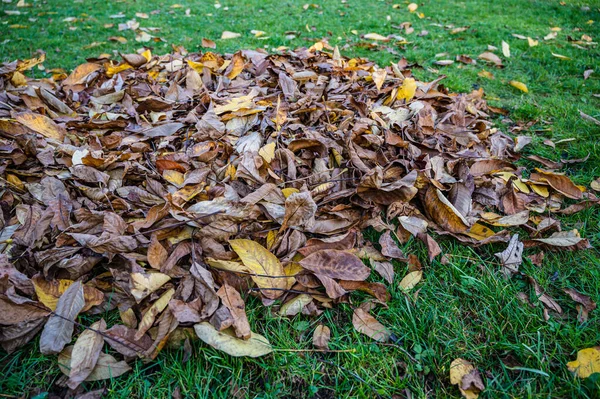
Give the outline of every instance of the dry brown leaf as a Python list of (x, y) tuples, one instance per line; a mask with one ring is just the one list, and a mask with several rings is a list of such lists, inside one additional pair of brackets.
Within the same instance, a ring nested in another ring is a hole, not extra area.
[(217, 291), (217, 295), (220, 297), (223, 304), (230, 312), (233, 317), (233, 327), (237, 337), (246, 340), (251, 339), (251, 332), (250, 327), (245, 310), (245, 304), (238, 291), (234, 288), (226, 284), (225, 284)]
[(104, 339), (101, 334), (106, 328), (106, 322), (102, 319), (91, 325), (90, 328), (83, 331), (74, 344), (71, 356), (69, 379), (67, 383), (70, 388), (74, 389), (82, 383), (91, 374), (97, 363), (104, 343)]
[(319, 349), (328, 349), (329, 340), (331, 335), (329, 327), (319, 324), (315, 329), (313, 336), (313, 346)]
[(302, 267), (319, 275), (331, 278), (358, 281), (363, 281), (369, 276), (370, 270), (359, 258), (354, 255), (347, 252), (336, 250), (323, 250), (312, 253), (299, 262)]
[(360, 308), (356, 308), (353, 313), (352, 324), (357, 331), (368, 336), (373, 339), (379, 342), (387, 342), (391, 336), (391, 332), (380, 323), (371, 315)]

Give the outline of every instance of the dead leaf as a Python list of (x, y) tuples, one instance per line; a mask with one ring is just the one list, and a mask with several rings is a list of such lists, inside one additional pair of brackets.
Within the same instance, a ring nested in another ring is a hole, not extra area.
[(352, 324), (357, 331), (368, 336), (373, 339), (379, 342), (387, 342), (391, 336), (391, 332), (380, 323), (371, 315), (360, 308), (356, 308), (353, 313)]
[(319, 324), (315, 329), (313, 336), (313, 346), (319, 349), (328, 349), (329, 342), (331, 333), (329, 327)]
[(411, 290), (421, 281), (423, 274), (422, 270), (416, 270), (410, 272), (403, 278), (399, 284), (400, 289), (405, 292), (409, 292)]
[(567, 363), (568, 370), (574, 373), (580, 378), (584, 379), (589, 377), (595, 373), (600, 373), (600, 347), (593, 347), (584, 349), (578, 351), (576, 360)]
[(364, 281), (370, 274), (370, 269), (356, 256), (347, 252), (331, 249), (333, 250), (323, 250), (312, 253), (299, 262), (302, 267), (313, 272), (318, 275), (325, 276), (331, 278), (355, 281)]
[(247, 340), (243, 340), (236, 338), (226, 330), (222, 332), (217, 330), (209, 323), (205, 322), (194, 325), (194, 329), (199, 338), (207, 344), (232, 356), (237, 357), (258, 357), (266, 355), (272, 352), (272, 348), (268, 340), (262, 335), (255, 333), (251, 333), (251, 337)]
[(507, 248), (502, 252), (494, 254), (499, 258), (502, 265), (502, 269), (501, 271), (506, 278), (508, 278), (513, 274), (519, 273), (519, 268), (523, 261), (522, 256), (524, 246), (522, 242), (519, 241), (519, 236), (520, 235), (516, 234), (512, 236)]
[(471, 363), (461, 358), (457, 358), (450, 364), (450, 381), (452, 385), (457, 385), (462, 395), (468, 399), (477, 399), (480, 393), (485, 390), (485, 386), (481, 378), (479, 371), (473, 367)]
[(99, 334), (106, 329), (106, 322), (102, 319), (91, 325), (89, 329), (84, 330), (78, 338), (73, 347), (71, 357), (69, 379), (67, 384), (72, 389), (78, 387), (93, 371), (98, 361), (104, 341), (104, 338)]

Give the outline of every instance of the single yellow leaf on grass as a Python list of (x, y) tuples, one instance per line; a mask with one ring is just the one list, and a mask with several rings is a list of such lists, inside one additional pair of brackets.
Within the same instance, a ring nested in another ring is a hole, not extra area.
[[(283, 268), (277, 257), (261, 245), (251, 240), (245, 239), (237, 239), (228, 241), (232, 248), (240, 258), (246, 267), (256, 274), (251, 277), (259, 288), (263, 289), (263, 295), (268, 298), (273, 299), (277, 298), (283, 294), (282, 290), (286, 289), (286, 279), (282, 278), (271, 278), (267, 276), (283, 276), (284, 272)], [(277, 290), (268, 290), (268, 288), (274, 288)]]
[(592, 181), (590, 185), (592, 189), (596, 191), (600, 191), (600, 178), (597, 179), (593, 181)]
[(417, 87), (416, 82), (414, 78), (405, 78), (402, 85), (399, 89), (396, 98), (399, 100), (403, 99), (407, 102), (411, 101), (415, 94)]
[(417, 270), (409, 273), (402, 279), (399, 285), (402, 290), (406, 292), (410, 291), (411, 290), (421, 281), (423, 273), (421, 270)]
[(533, 47), (538, 45), (539, 43), (539, 41), (537, 40), (535, 40), (529, 37), (527, 37), (527, 42), (528, 40), (529, 47)]
[(221, 37), (222, 40), (231, 39), (237, 38), (241, 36), (241, 35), (242, 34), (229, 31), (223, 31)]
[(477, 76), (483, 77), (489, 79), (495, 79), (494, 75), (490, 72), (483, 70), (477, 74), (479, 75)]
[(571, 58), (560, 54), (552, 53), (551, 53), (554, 57), (564, 60), (570, 60)]
[(510, 58), (511, 55), (510, 51), (510, 47), (508, 43), (504, 41), (502, 41), (502, 51), (504, 56), (508, 58)]
[(418, 5), (415, 3), (410, 3), (407, 8), (410, 13), (414, 12), (418, 9)]
[(600, 373), (600, 347), (593, 347), (580, 350), (577, 355), (577, 359), (573, 361), (567, 363), (568, 370), (575, 373), (579, 378), (587, 378), (591, 375), (595, 373)]
[(370, 40), (383, 41), (387, 41), (391, 40), (387, 37), (376, 33), (369, 33), (364, 35), (364, 38)]
[(509, 82), (510, 85), (520, 90), (525, 93), (528, 93), (528, 89), (526, 85), (524, 83), (517, 81), (512, 80), (512, 81)]

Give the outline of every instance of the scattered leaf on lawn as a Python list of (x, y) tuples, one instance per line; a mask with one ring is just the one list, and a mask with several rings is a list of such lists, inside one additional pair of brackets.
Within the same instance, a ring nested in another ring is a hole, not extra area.
[[(96, 381), (114, 378), (118, 377), (130, 371), (131, 367), (124, 361), (118, 361), (111, 355), (101, 352), (95, 366), (91, 373), (86, 377), (85, 381)], [(71, 357), (73, 349), (73, 346), (68, 346), (62, 351), (58, 357), (58, 365), (63, 374), (69, 376), (71, 368)]]
[(595, 373), (600, 373), (600, 347), (592, 347), (584, 349), (578, 351), (576, 360), (567, 363), (568, 369), (579, 377), (584, 379), (589, 377)]
[(415, 270), (410, 272), (403, 278), (399, 284), (399, 286), (404, 292), (408, 292), (411, 290), (421, 281), (423, 274), (422, 270)]
[(352, 324), (357, 331), (368, 336), (373, 339), (379, 342), (387, 342), (391, 336), (391, 332), (380, 323), (372, 316), (361, 308), (356, 308), (353, 313)]
[(203, 322), (198, 324), (194, 325), (194, 329), (199, 338), (205, 343), (234, 357), (258, 357), (266, 355), (272, 352), (272, 347), (268, 340), (262, 335), (255, 333), (251, 333), (250, 339), (246, 340), (242, 340), (234, 337), (232, 332), (227, 330), (221, 332), (217, 330), (208, 322)]
[(528, 93), (528, 89), (526, 85), (523, 83), (518, 81), (512, 80), (508, 83), (512, 86), (525, 93)]
[(502, 272), (507, 278), (514, 274), (518, 273), (519, 268), (523, 261), (522, 256), (524, 246), (522, 242), (519, 241), (519, 236), (520, 235), (516, 234), (512, 236), (507, 248), (504, 251), (494, 254), (499, 258), (502, 265)]
[(329, 327), (319, 324), (315, 329), (313, 336), (313, 346), (319, 349), (328, 349), (329, 342), (331, 333)]
[(474, 368), (471, 363), (461, 358), (457, 358), (450, 364), (450, 381), (452, 385), (457, 385), (462, 395), (468, 399), (477, 399), (480, 393), (485, 390), (485, 386), (478, 370)]

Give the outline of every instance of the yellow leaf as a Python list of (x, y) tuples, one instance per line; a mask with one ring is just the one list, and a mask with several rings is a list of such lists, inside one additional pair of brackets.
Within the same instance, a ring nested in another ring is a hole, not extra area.
[[(63, 293), (75, 282), (71, 280), (62, 279), (47, 281), (43, 277), (38, 275), (31, 278), (38, 300), (51, 310), (55, 310), (57, 306), (58, 300)], [(84, 298), (85, 302), (85, 306), (82, 311), (88, 311), (91, 307), (99, 305), (103, 302), (104, 294), (97, 289), (89, 286), (83, 285)]]
[(529, 47), (533, 47), (538, 45), (539, 43), (540, 42), (529, 37), (527, 37), (527, 42), (528, 40)]
[(510, 47), (508, 43), (504, 41), (502, 41), (502, 51), (504, 56), (508, 58), (510, 58), (511, 55), (510, 51)]
[(208, 322), (204, 322), (194, 325), (194, 329), (199, 338), (207, 344), (232, 356), (237, 357), (256, 357), (263, 356), (272, 352), (272, 347), (268, 340), (262, 335), (252, 332), (250, 339), (244, 340), (234, 337), (229, 330), (219, 331)]
[(372, 78), (376, 86), (378, 91), (380, 91), (385, 81), (387, 74), (386, 70), (384, 69), (378, 69), (373, 72), (372, 73)]
[(237, 33), (229, 31), (223, 31), (221, 37), (222, 40), (228, 39), (232, 39), (240, 37), (242, 35), (239, 33)]
[(167, 306), (169, 302), (173, 296), (175, 292), (174, 288), (171, 288), (161, 295), (158, 300), (156, 300), (144, 314), (139, 324), (138, 329), (135, 335), (135, 340), (139, 340), (153, 325), (157, 315), (161, 313)]
[(171, 279), (168, 275), (161, 273), (132, 273), (130, 277), (131, 279), (131, 293), (138, 303), (147, 296), (159, 288)]
[(212, 267), (217, 269), (222, 270), (241, 273), (249, 273), (251, 270), (244, 265), (237, 262), (218, 259), (212, 258), (206, 258), (206, 263)]
[(580, 378), (587, 378), (591, 375), (595, 373), (600, 373), (600, 347), (593, 347), (580, 350), (577, 355), (577, 359), (573, 361), (567, 363), (568, 370), (574, 373)]
[(106, 72), (107, 77), (111, 77), (118, 73), (128, 69), (132, 69), (132, 66), (126, 63), (121, 64), (116, 66), (111, 63), (107, 63), (103, 66), (105, 66)]
[(169, 182), (178, 187), (180, 187), (183, 185), (185, 178), (184, 179), (184, 174), (178, 171), (174, 170), (167, 170), (163, 171), (163, 177)]
[(271, 299), (277, 298), (284, 293), (282, 291), (268, 290), (268, 288), (274, 288), (281, 290), (286, 288), (286, 282), (284, 278), (272, 278), (264, 276), (280, 276), (284, 275), (284, 270), (278, 259), (270, 252), (261, 245), (251, 240), (245, 239), (236, 239), (228, 241), (232, 248), (237, 254), (245, 265), (255, 274), (252, 277), (257, 286), (261, 288), (264, 296)]
[(261, 157), (268, 163), (269, 163), (274, 159), (276, 143), (275, 142), (271, 142), (260, 148), (258, 152)]
[(200, 74), (201, 73), (203, 72), (204, 64), (200, 62), (196, 62), (191, 60), (186, 60), (187, 64), (193, 69)]
[(285, 198), (287, 199), (290, 195), (294, 193), (298, 193), (299, 191), (298, 189), (294, 188), (285, 188), (281, 190)]
[(550, 53), (555, 57), (563, 60), (570, 60), (571, 58), (566, 56), (554, 53)]
[(141, 55), (146, 58), (147, 61), (149, 62), (151, 60), (152, 56), (150, 49), (146, 49)]
[(388, 37), (375, 33), (369, 33), (364, 35), (364, 38), (370, 40), (382, 41), (386, 41), (386, 42), (390, 40)]
[(423, 273), (421, 270), (417, 270), (409, 273), (402, 279), (399, 285), (402, 290), (406, 292), (410, 291), (411, 290), (421, 281)]
[(528, 89), (526, 85), (523, 83), (518, 81), (514, 81), (514, 80), (509, 82), (510, 85), (522, 91), (523, 92), (528, 93)]
[(399, 89), (396, 97), (399, 101), (403, 99), (407, 102), (411, 101), (415, 94), (417, 87), (416, 82), (414, 78), (405, 78), (402, 85)]
[(16, 115), (15, 118), (18, 122), (30, 129), (44, 136), (45, 137), (61, 141), (66, 133), (65, 129), (58, 125), (51, 119), (43, 115), (32, 113), (34, 112), (23, 112)]
[(231, 68), (227, 75), (226, 75), (229, 79), (233, 80), (236, 77), (243, 71), (245, 64), (245, 62), (241, 52), (238, 52), (233, 55), (231, 63)]
[(532, 190), (537, 194), (545, 198), (547, 198), (549, 197), (549, 193), (548, 186), (541, 185), (530, 183), (529, 183)]
[(483, 240), (492, 236), (495, 234), (494, 231), (487, 227), (479, 223), (474, 223), (473, 225), (467, 233), (464, 234), (468, 235), (468, 236), (478, 240)]
[(410, 13), (414, 12), (418, 9), (418, 5), (415, 3), (410, 3), (407, 8)]
[[(452, 385), (458, 385), (460, 391), (465, 398), (470, 399), (477, 399), (484, 386), (480, 376), (478, 372), (471, 363), (461, 358), (457, 358), (450, 364), (450, 381)], [(469, 375), (471, 377), (468, 382), (468, 386), (464, 390), (463, 378)]]
[(10, 80), (13, 85), (13, 86), (18, 87), (27, 85), (27, 81), (25, 76), (21, 73), (19, 71), (15, 71), (12, 75), (10, 79)]
[(24, 190), (25, 186), (23, 182), (15, 175), (8, 173), (6, 175), (6, 180), (12, 185), (17, 188), (21, 190)]

